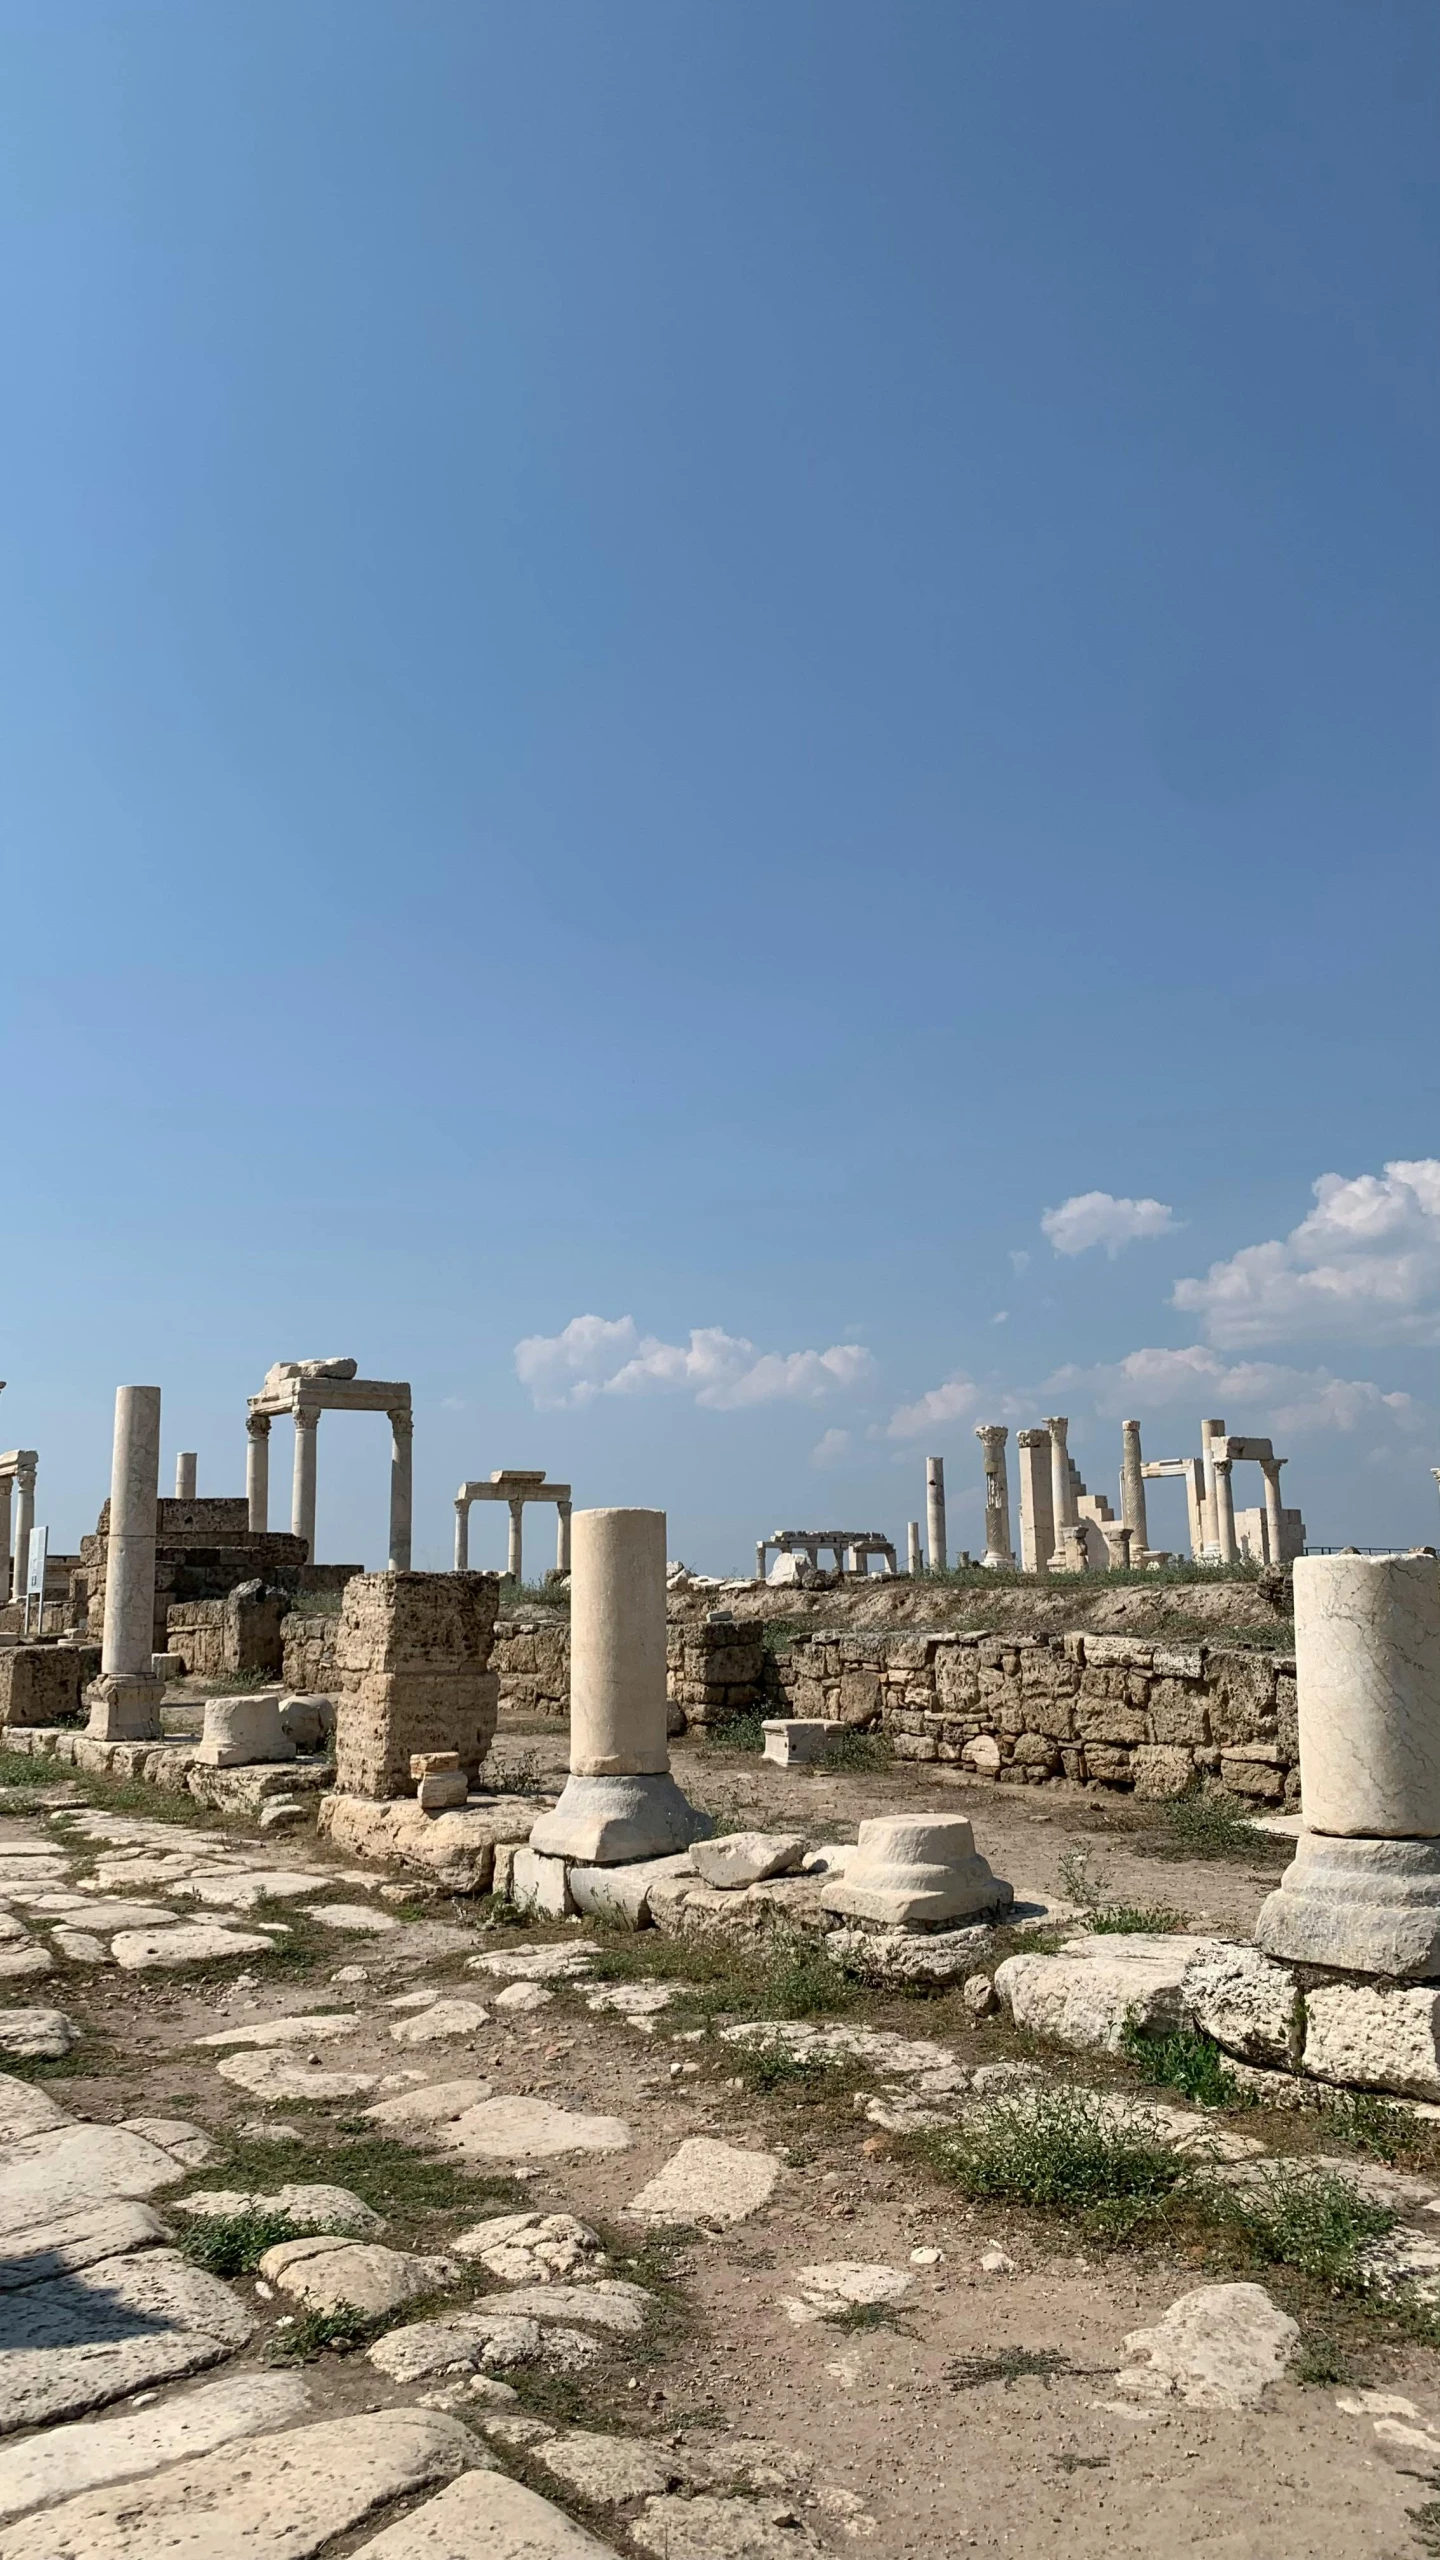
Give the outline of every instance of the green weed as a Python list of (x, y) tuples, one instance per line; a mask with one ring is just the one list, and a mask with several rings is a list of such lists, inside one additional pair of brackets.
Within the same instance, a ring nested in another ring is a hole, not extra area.
[(1129, 2238), (1164, 2221), (1167, 2207), (1193, 2175), (1189, 2165), (1143, 2126), (1120, 2121), (1093, 2091), (1059, 2088), (1021, 2094), (978, 2111), (955, 2131), (917, 2136), (918, 2147), (942, 2176), (976, 2198), (1014, 2203), (1074, 2217), (1098, 2237)]
[(1194, 2102), (1211, 2107), (1230, 2107), (1242, 2102), (1241, 2086), (1226, 2065), (1219, 2047), (1205, 2035), (1186, 2028), (1156, 2035), (1128, 2021), (1122, 2033), (1122, 2050), (1152, 2086), (1174, 2088)]
[(1293, 1844), (1258, 1831), (1244, 1803), (1221, 1792), (1206, 1794), (1196, 1792), (1170, 1799), (1161, 1806), (1158, 1845), (1160, 1854), (1177, 1859), (1253, 1858), (1268, 1852), (1280, 1852), (1288, 1859)]
[(1017, 2346), (991, 2355), (969, 2355), (952, 2360), (944, 2369), (942, 2378), (956, 2390), (978, 2388), (997, 2380), (1008, 2387), (1020, 2378), (1039, 2378), (1047, 2383), (1056, 2376), (1073, 2374), (1076, 2370), (1069, 2358), (1056, 2350), (1033, 2350)]
[(1212, 2181), (1205, 2191), (1208, 2217), (1240, 2238), (1252, 2254), (1340, 2288), (1350, 2288), (1359, 2282), (1361, 2250), (1366, 2242), (1382, 2237), (1395, 2226), (1396, 2213), (1361, 2196), (1344, 2176), (1289, 2161), (1268, 2161), (1252, 2184), (1220, 2186)]
[(763, 1753), (762, 1711), (757, 1707), (730, 1716), (721, 1721), (693, 1729), (709, 1748), (757, 1754)]
[(324, 2310), (311, 2309), (274, 2330), (266, 2344), (266, 2360), (275, 2363), (309, 2363), (328, 2351), (345, 2355), (373, 2339), (382, 2323), (351, 2305), (342, 2303)]
[(285, 2213), (269, 2213), (252, 2209), (225, 2215), (187, 2217), (178, 2244), (189, 2261), (222, 2278), (232, 2278), (255, 2271), (266, 2252), (284, 2241), (315, 2234), (320, 2225), (299, 2223)]

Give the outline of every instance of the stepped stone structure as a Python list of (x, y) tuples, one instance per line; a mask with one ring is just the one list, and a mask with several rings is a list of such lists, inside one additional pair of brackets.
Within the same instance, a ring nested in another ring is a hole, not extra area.
[(345, 1587), (336, 1639), (336, 1787), (341, 1794), (384, 1799), (413, 1795), (418, 1783), (410, 1763), (418, 1755), (454, 1753), (468, 1779), (474, 1781), (494, 1739), (499, 1687), (489, 1663), (501, 1585), (494, 1574), (391, 1573), (356, 1575)]

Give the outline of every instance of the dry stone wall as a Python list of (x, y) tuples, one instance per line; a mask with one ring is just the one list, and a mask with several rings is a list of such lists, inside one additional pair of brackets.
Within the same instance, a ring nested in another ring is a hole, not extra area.
[(670, 1624), (667, 1631), (667, 1695), (671, 1705), (682, 1710), (687, 1724), (703, 1727), (755, 1709), (765, 1696), (767, 1660), (763, 1621), (717, 1618), (699, 1623)]
[(1078, 1633), (1017, 1638), (964, 1634), (875, 1636), (819, 1632), (796, 1642), (771, 1667), (769, 1712), (885, 1730), (899, 1759), (951, 1763), (1003, 1783), (1038, 1783), (1055, 1778), (1127, 1788), (1144, 1797), (1180, 1794), (1198, 1778), (1216, 1778), (1236, 1794), (1275, 1804), (1299, 1798), (1294, 1657), (1236, 1648), (1182, 1647)]
[(569, 1673), (570, 1635), (567, 1621), (551, 1617), (509, 1616), (497, 1621), (490, 1665), (498, 1677), (500, 1706), (510, 1712), (567, 1718), (569, 1711)]
[(85, 1685), (99, 1676), (101, 1648), (79, 1643), (26, 1642), (0, 1648), (0, 1728), (41, 1727), (81, 1721), (85, 1711), (81, 1702)]

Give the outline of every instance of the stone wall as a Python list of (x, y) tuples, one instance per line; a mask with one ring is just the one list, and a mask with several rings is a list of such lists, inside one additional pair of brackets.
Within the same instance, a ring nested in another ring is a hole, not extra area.
[(682, 1711), (687, 1724), (702, 1727), (754, 1709), (765, 1699), (767, 1665), (763, 1621), (720, 1618), (694, 1623), (671, 1624), (667, 1631), (667, 1698)]
[(74, 1643), (22, 1643), (0, 1648), (0, 1728), (52, 1726), (83, 1721), (82, 1693), (86, 1684), (99, 1676), (101, 1657), (100, 1647)]
[(168, 1650), (182, 1655), (188, 1676), (216, 1680), (251, 1672), (280, 1676), (283, 1668), (282, 1618), (287, 1605), (285, 1595), (257, 1581), (240, 1584), (222, 1599), (180, 1601), (167, 1606), (166, 1619)]
[(302, 1694), (334, 1694), (339, 1678), (336, 1654), (341, 1612), (337, 1609), (329, 1612), (290, 1612), (281, 1620), (281, 1675), (286, 1691)]
[(510, 1712), (568, 1718), (570, 1635), (568, 1621), (556, 1617), (512, 1616), (497, 1620), (490, 1667), (498, 1675), (500, 1708)]
[(1168, 1648), (1133, 1639), (1076, 1634), (1005, 1638), (966, 1634), (868, 1636), (830, 1631), (799, 1640), (771, 1665), (769, 1712), (885, 1730), (900, 1760), (955, 1763), (970, 1773), (1013, 1784), (1063, 1778), (1159, 1796), (1181, 1793), (1199, 1777), (1217, 1779), (1232, 1792), (1274, 1804), (1299, 1799), (1294, 1657), (1223, 1647)]

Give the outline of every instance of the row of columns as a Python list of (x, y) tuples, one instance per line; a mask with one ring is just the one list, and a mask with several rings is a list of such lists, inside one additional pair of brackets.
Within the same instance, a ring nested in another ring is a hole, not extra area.
[[(389, 1412), (392, 1440), (391, 1461), (388, 1570), (409, 1571), (411, 1562), (413, 1425), (410, 1410), (401, 1408)], [(291, 1533), (306, 1540), (309, 1559), (314, 1560), (318, 1407), (297, 1407), (293, 1415), (295, 1431), (292, 1484)], [(252, 1532), (265, 1533), (269, 1523), (269, 1441), (272, 1416), (252, 1413), (247, 1415), (247, 1469), (246, 1484), (248, 1524)]]
[[(518, 1585), (523, 1581), (523, 1511), (527, 1500), (554, 1498), (542, 1492), (536, 1495), (516, 1495), (508, 1498), (509, 1523), (506, 1577)], [(565, 1500), (557, 1502), (556, 1572), (567, 1575), (571, 1569), (571, 1538), (572, 1504)], [(470, 1503), (463, 1496), (457, 1496), (455, 1504), (454, 1569), (458, 1572), (469, 1570), (468, 1528)]]
[[(7, 1598), (19, 1598), (24, 1590), (30, 1537), (34, 1524), (35, 1491), (38, 1453), (18, 1450), (0, 1477), (0, 1555), (10, 1576)], [(12, 1524), (12, 1485), (14, 1494), (13, 1529)]]

